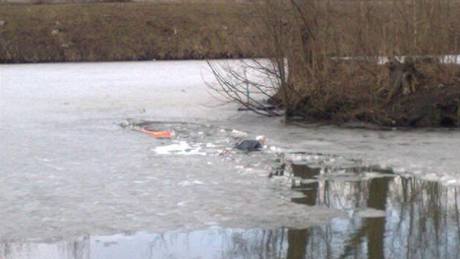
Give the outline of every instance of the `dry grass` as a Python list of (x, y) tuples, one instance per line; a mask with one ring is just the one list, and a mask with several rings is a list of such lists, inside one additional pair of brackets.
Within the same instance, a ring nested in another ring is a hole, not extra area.
[(0, 26), (0, 63), (23, 62), (99, 61), (168, 59), (187, 59), (249, 57), (257, 55), (257, 50), (249, 47), (246, 40), (250, 35), (250, 29), (244, 21), (250, 16), (248, 9), (243, 4), (207, 3), (188, 3), (166, 4), (144, 3), (100, 3), (96, 4), (23, 5), (0, 5), (0, 21), (4, 21), (4, 25)]

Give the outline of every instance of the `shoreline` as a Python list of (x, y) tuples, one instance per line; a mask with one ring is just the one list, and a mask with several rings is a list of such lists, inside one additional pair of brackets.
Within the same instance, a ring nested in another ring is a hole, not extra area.
[[(345, 120), (341, 117), (327, 119), (323, 118), (314, 118), (294, 115), (287, 119), (287, 124), (302, 126), (309, 126), (313, 125), (328, 126), (335, 126), (344, 129), (363, 129), (375, 131), (391, 131), (395, 130), (400, 131), (426, 130), (435, 129), (455, 130), (460, 128), (459, 122), (460, 118), (454, 119), (452, 112), (446, 115), (452, 118), (452, 124), (448, 125), (435, 124), (438, 122), (442, 122), (442, 118), (447, 116), (445, 115), (443, 109), (436, 108), (438, 104), (444, 104), (438, 101), (430, 105), (435, 113), (439, 112), (438, 116), (429, 116), (425, 119), (424, 124), (417, 123), (413, 125), (401, 124), (405, 121), (396, 122), (394, 125), (374, 123), (370, 121), (353, 119), (351, 120)], [(77, 66), (88, 66), (88, 69), (95, 69), (99, 67), (121, 64), (132, 64), (128, 66), (138, 66), (143, 64), (150, 65), (156, 64), (158, 66), (169, 64), (183, 64), (182, 66), (196, 65), (203, 66), (203, 70), (208, 67), (206, 60), (156, 60), (134, 61), (110, 61), (88, 62), (70, 62), (54, 63), (50, 62), (46, 63), (22, 63), (0, 64), (0, 68), (17, 67), (28, 67), (32, 65), (43, 67), (52, 67), (56, 65), (62, 65), (66, 67)], [(431, 96), (429, 92), (418, 96), (409, 96), (412, 100), (417, 100), (421, 98), (435, 99), (437, 92), (433, 92)], [(215, 59), (210, 61), (237, 63), (244, 59)], [(457, 94), (453, 92), (460, 92), (454, 88), (451, 90), (453, 98), (447, 98), (455, 101), (452, 105), (454, 106)], [(412, 106), (416, 107), (418, 103), (424, 104), (425, 102), (415, 102)], [(398, 116), (404, 116), (403, 112)]]

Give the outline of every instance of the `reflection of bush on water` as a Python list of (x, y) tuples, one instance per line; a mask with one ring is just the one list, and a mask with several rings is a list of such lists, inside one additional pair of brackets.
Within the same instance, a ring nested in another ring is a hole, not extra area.
[[(328, 251), (338, 236), (330, 234), (340, 229), (347, 228), (346, 234), (341, 241), (341, 248), (336, 247), (331, 249), (334, 258), (352, 256), (372, 258), (444, 258), (455, 257), (458, 252), (460, 239), (460, 189), (454, 186), (448, 187), (436, 182), (432, 182), (414, 178), (388, 174), (392, 171), (385, 171), (384, 174), (374, 173), (368, 168), (345, 170), (335, 179), (333, 170), (329, 172), (330, 176), (324, 176), (325, 168), (297, 168), (304, 175), (307, 171), (310, 179), (312, 175), (317, 175), (318, 181), (314, 182), (301, 183), (293, 187), (304, 193), (306, 197), (293, 200), (305, 204), (337, 208), (348, 211), (352, 217), (347, 220), (337, 220), (326, 226), (303, 231), (302, 235), (307, 245), (306, 252), (308, 256), (317, 256)], [(385, 211), (385, 216), (377, 216), (362, 214), (362, 217), (355, 217), (359, 211), (365, 211), (369, 208)], [(321, 239), (317, 235), (331, 235), (327, 238)], [(323, 176), (318, 172), (323, 171)], [(343, 176), (348, 173), (348, 177)]]
[[(313, 178), (319, 178), (317, 182), (298, 185), (294, 187), (305, 193), (305, 198), (294, 199), (295, 202), (312, 205), (339, 208), (350, 212), (370, 208), (386, 211), (384, 217), (364, 213), (354, 217), (333, 219), (329, 224), (302, 229), (228, 229), (216, 227), (202, 230), (169, 232), (161, 234), (138, 233), (130, 235), (84, 237), (73, 240), (47, 244), (36, 244), (6, 243), (0, 244), (0, 255), (10, 259), (27, 252), (47, 251), (48, 256), (58, 250), (72, 258), (94, 258), (98, 255), (110, 255), (117, 259), (127, 251), (135, 258), (163, 258), (170, 255), (181, 256), (196, 255), (205, 258), (246, 258), (251, 257), (274, 258), (339, 258), (348, 257), (371, 258), (455, 258), (458, 253), (460, 238), (460, 189), (456, 187), (447, 187), (437, 183), (385, 173), (382, 178), (378, 173), (370, 173), (367, 169), (339, 170), (319, 169), (322, 173)], [(304, 169), (305, 171), (312, 170), (317, 173), (316, 168)], [(335, 173), (339, 174), (339, 178), (334, 178)], [(323, 177), (325, 172), (331, 176)]]

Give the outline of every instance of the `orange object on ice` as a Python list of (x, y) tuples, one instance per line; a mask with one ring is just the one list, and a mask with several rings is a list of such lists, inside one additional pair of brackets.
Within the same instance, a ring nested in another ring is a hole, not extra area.
[(141, 128), (140, 131), (153, 137), (160, 139), (168, 139), (172, 138), (173, 135), (171, 131), (155, 131), (144, 129), (146, 128)]

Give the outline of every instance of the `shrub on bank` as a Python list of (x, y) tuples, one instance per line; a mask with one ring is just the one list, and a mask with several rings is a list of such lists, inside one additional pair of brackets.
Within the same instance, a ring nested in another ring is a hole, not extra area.
[[(262, 51), (264, 56), (271, 57), (270, 73), (276, 75), (276, 82), (268, 92), (276, 92), (271, 101), (285, 107), (287, 119), (292, 118), (339, 123), (354, 121), (363, 121), (388, 126), (460, 126), (459, 110), (460, 90), (460, 66), (442, 58), (446, 55), (460, 54), (460, 2), (439, 0), (385, 1), (333, 1), (261, 0), (256, 3), (258, 13), (256, 21), (253, 25), (257, 34), (256, 46)], [(230, 80), (222, 85), (225, 93), (238, 93), (238, 86), (229, 84)], [(256, 83), (252, 88), (261, 89)]]

